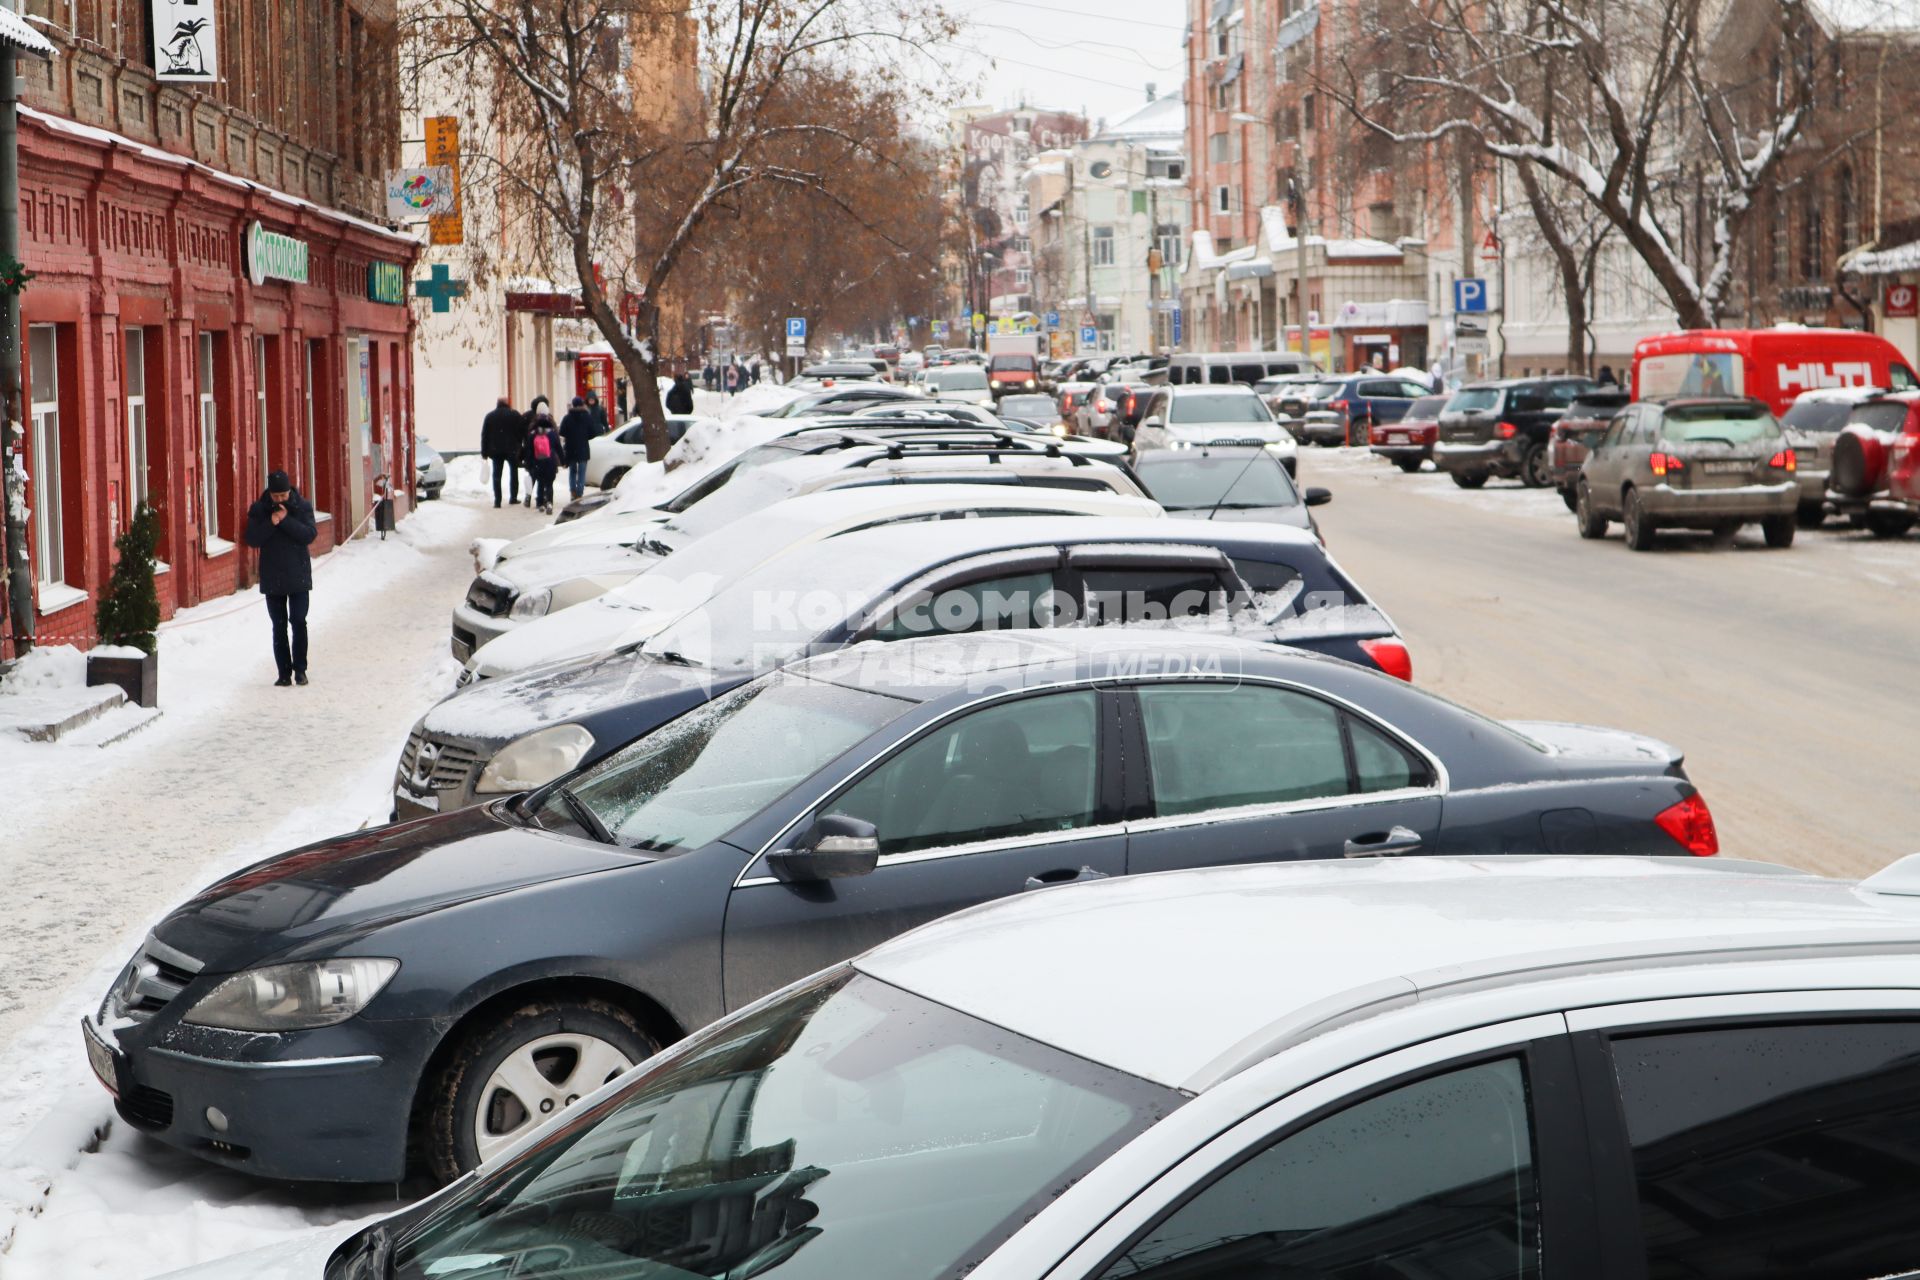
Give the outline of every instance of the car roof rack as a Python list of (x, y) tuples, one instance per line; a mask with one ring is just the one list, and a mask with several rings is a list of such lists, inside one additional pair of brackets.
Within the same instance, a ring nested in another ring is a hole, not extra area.
[(975, 442), (895, 442), (887, 447), (886, 453), (862, 460), (855, 465), (865, 467), (879, 461), (899, 461), (911, 456), (983, 458), (998, 464), (1003, 458), (1022, 460), (1041, 458), (1063, 460), (1073, 467), (1091, 466), (1093, 460), (1083, 455), (1066, 452), (1055, 445), (1048, 445), (1044, 449), (1029, 447), (1013, 441), (991, 443)]

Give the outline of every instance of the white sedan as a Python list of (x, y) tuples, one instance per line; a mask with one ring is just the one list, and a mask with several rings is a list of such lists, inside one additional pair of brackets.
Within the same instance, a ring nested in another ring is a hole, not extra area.
[[(868, 1280), (1263, 1280), (1569, 1280), (1606, 1275), (1833, 1279), (1912, 1274), (1920, 1249), (1914, 1116), (1920, 1113), (1920, 858), (1854, 885), (1751, 862), (1544, 856), (1471, 860), (1429, 857), (1276, 864), (1127, 877), (1021, 894), (935, 921), (748, 1006), (612, 1080), (439, 1194), (371, 1224), (343, 1226), (187, 1273), (195, 1280), (702, 1276)], [(859, 891), (939, 873), (940, 853), (882, 854)], [(835, 880), (792, 886), (794, 945), (807, 945), (802, 904), (836, 897)], [(844, 834), (836, 858), (873, 838)]]
[[(599, 437), (590, 442), (590, 455), (586, 471), (586, 483), (602, 489), (614, 488), (631, 468), (646, 461), (644, 422), (635, 418), (616, 431)], [(699, 419), (693, 415), (667, 415), (667, 424), (670, 443), (677, 443), (690, 424)]]
[(929, 370), (923, 384), (928, 394), (936, 398), (991, 408), (994, 402), (986, 370), (977, 365), (955, 365)]
[(1135, 430), (1132, 445), (1135, 455), (1157, 448), (1189, 448), (1198, 446), (1260, 444), (1280, 457), (1290, 474), (1296, 472), (1298, 448), (1294, 435), (1277, 421), (1267, 403), (1248, 386), (1206, 386), (1161, 387), (1154, 391)]

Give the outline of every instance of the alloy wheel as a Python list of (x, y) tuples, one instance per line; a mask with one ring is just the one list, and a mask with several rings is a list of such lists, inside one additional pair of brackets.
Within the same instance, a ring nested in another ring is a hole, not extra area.
[(474, 1142), (483, 1163), (539, 1123), (571, 1105), (634, 1065), (620, 1049), (594, 1036), (572, 1032), (540, 1036), (519, 1047), (499, 1064), (483, 1088), (474, 1119)]

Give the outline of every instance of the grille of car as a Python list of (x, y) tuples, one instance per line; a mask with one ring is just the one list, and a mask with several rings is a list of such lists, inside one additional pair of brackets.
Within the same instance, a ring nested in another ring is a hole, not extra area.
[(421, 731), (416, 731), (408, 740), (400, 761), (400, 774), (415, 790), (461, 791), (481, 763), (480, 753)]
[(471, 584), (467, 597), (467, 604), (476, 611), (486, 616), (496, 617), (506, 615), (511, 608), (516, 594), (510, 586), (484, 577), (479, 577)]
[(126, 1090), (119, 1098), (117, 1109), (128, 1122), (138, 1128), (153, 1130), (163, 1130), (171, 1126), (174, 1113), (174, 1099), (169, 1093), (147, 1086), (136, 1085)]
[(149, 935), (138, 952), (123, 969), (100, 1008), (98, 1020), (103, 1024), (111, 1019), (144, 1022), (166, 1007), (202, 969), (203, 963), (168, 946)]

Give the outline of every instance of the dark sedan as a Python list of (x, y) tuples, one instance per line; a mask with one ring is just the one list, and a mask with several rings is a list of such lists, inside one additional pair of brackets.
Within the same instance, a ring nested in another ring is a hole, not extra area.
[(1152, 497), (1175, 518), (1227, 521), (1274, 522), (1306, 529), (1321, 537), (1309, 508), (1331, 501), (1331, 492), (1315, 486), (1301, 493), (1280, 457), (1263, 446), (1206, 445), (1186, 450), (1152, 450), (1139, 457), (1135, 472)]
[(262, 862), (210, 887), (163, 919), (83, 1028), (91, 1058), (134, 1129), (228, 1167), (280, 1178), (395, 1182), (416, 1152), (442, 1180), (471, 1168), (662, 1046), (774, 989), (938, 916), (1028, 889), (1141, 872), (1281, 860), (1458, 853), (1713, 854), (1712, 819), (1672, 747), (1627, 733), (1563, 725), (1497, 723), (1361, 667), (1261, 645), (1157, 630), (1112, 629), (942, 638), (842, 651), (757, 680), (590, 767), (537, 791), (466, 812), (344, 836)]

